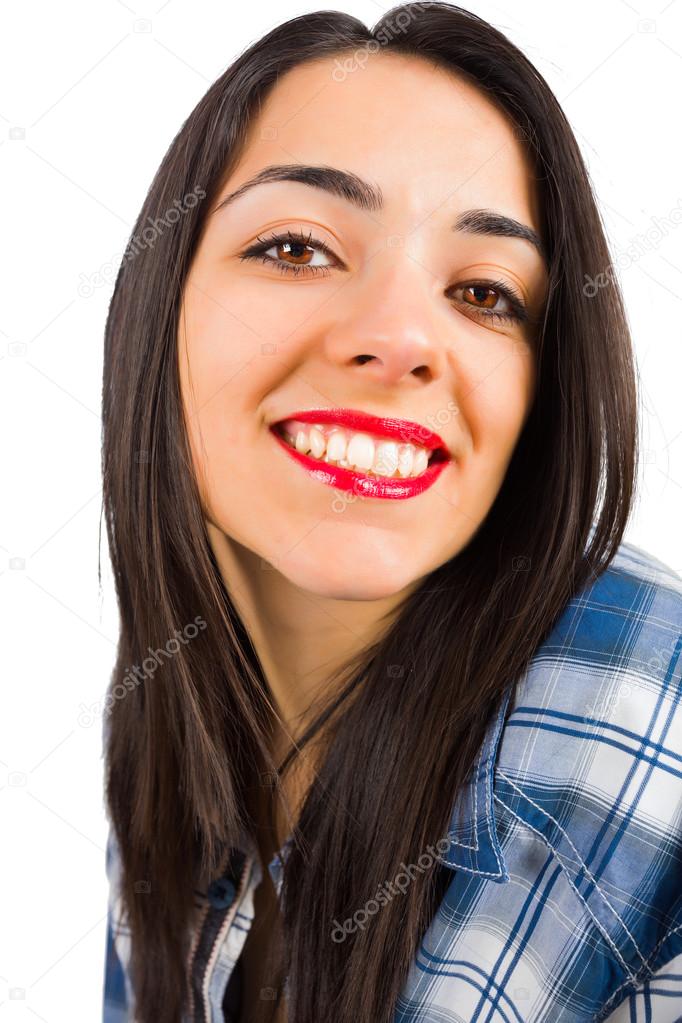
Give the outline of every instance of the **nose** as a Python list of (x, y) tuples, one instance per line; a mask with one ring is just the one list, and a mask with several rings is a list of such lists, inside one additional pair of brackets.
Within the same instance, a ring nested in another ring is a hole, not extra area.
[(417, 387), (438, 379), (446, 371), (447, 359), (442, 337), (443, 327), (435, 308), (434, 277), (403, 250), (389, 250), (371, 259), (371, 265), (359, 271), (356, 279), (340, 290), (338, 298), (341, 310), (326, 336), (326, 354), (331, 361), (352, 371), (364, 382), (369, 381), (388, 386), (408, 383)]

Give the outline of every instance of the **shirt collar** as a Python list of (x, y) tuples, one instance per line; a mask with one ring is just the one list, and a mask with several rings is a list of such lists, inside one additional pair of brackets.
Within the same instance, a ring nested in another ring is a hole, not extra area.
[(493, 798), (493, 782), (496, 759), (506, 711), (510, 700), (512, 689), (507, 688), (499, 708), (489, 723), (479, 754), (463, 787), (455, 800), (448, 833), (449, 847), (440, 858), (445, 865), (453, 869), (461, 869), (501, 883), (508, 882), (510, 878), (497, 834)]

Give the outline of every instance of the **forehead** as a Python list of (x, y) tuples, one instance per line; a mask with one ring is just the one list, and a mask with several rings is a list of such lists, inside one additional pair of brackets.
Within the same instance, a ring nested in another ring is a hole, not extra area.
[(249, 130), (246, 148), (230, 179), (230, 188), (269, 164), (284, 163), (325, 164), (353, 171), (381, 186), (386, 213), (398, 210), (412, 218), (431, 215), (440, 205), (452, 210), (475, 207), (500, 209), (538, 227), (538, 214), (532, 165), (509, 117), (483, 92), (453, 71), (434, 67), (422, 58), (378, 52), (359, 62), (349, 53), (308, 62), (288, 71), (272, 89)]

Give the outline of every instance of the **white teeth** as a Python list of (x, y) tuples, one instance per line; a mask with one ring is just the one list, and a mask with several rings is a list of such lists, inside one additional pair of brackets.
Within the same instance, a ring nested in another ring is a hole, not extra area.
[(398, 446), (396, 442), (388, 441), (383, 441), (377, 445), (373, 465), (372, 464), (373, 471), (382, 476), (395, 476), (398, 465)]
[(348, 445), (346, 457), (350, 463), (358, 468), (367, 470), (371, 468), (374, 460), (374, 443), (371, 437), (365, 434), (359, 433), (354, 433)]
[(315, 458), (321, 458), (326, 448), (326, 439), (324, 434), (314, 426), (310, 428), (309, 439), (310, 448), (312, 453)]
[(295, 445), (299, 452), (305, 454), (309, 450), (308, 437), (304, 430), (298, 430), (296, 434)]
[(426, 469), (428, 462), (428, 455), (425, 449), (418, 448), (412, 470), (412, 474), (417, 475), (421, 474)]
[(338, 430), (334, 430), (330, 435), (327, 442), (327, 451), (326, 456), (329, 461), (340, 461), (346, 457), (346, 439), (343, 433)]
[(363, 471), (379, 476), (404, 478), (418, 476), (427, 468), (430, 452), (414, 444), (375, 439), (366, 433), (345, 431), (334, 426), (310, 425), (290, 420), (282, 424), (285, 438), (301, 453), (347, 468)]
[(410, 476), (413, 467), (415, 451), (412, 446), (408, 444), (403, 444), (399, 446), (399, 452), (398, 469), (402, 477)]

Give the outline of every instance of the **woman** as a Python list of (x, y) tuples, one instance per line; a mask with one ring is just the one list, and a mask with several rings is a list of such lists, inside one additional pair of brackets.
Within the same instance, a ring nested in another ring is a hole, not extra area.
[(360, 1021), (649, 1019), (674, 1020), (682, 1000), (680, 577), (623, 540), (635, 479), (637, 431), (633, 357), (618, 286), (584, 290), (611, 261), (588, 179), (572, 133), (547, 85), (519, 51), (482, 19), (443, 2), (395, 7), (371, 31), (353, 17), (327, 10), (285, 22), (242, 54), (200, 101), (174, 140), (149, 191), (116, 283), (106, 330), (103, 404), (105, 507), (121, 616), (121, 638), (105, 724), (111, 894), (104, 1020)]

